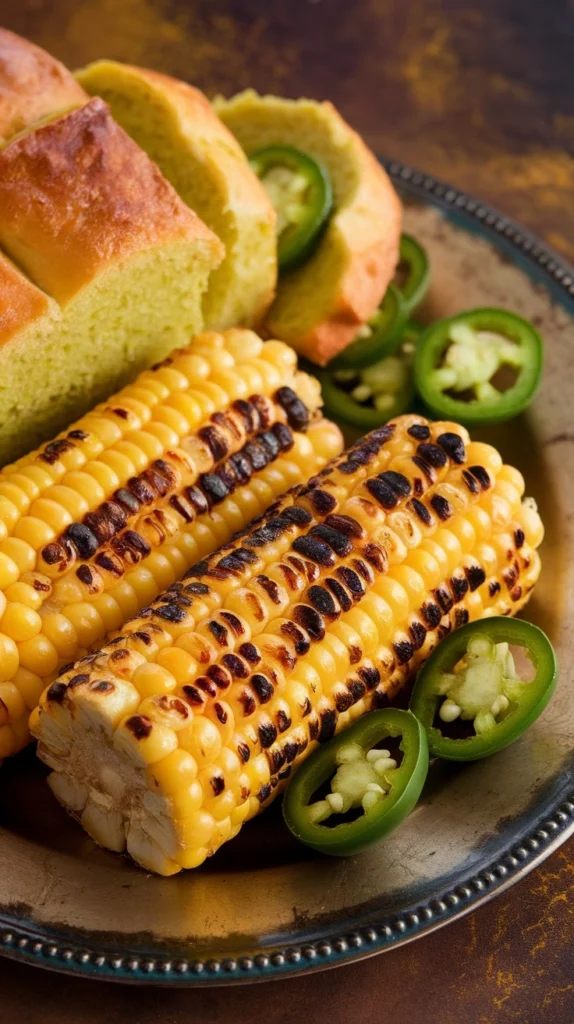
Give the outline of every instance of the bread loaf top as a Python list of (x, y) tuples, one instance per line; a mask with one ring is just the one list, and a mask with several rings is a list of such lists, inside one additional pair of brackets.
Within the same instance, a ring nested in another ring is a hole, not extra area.
[(87, 102), (87, 95), (71, 73), (57, 60), (35, 45), (7, 30), (0, 28), (0, 142), (8, 139), (33, 123), (43, 118)]
[(180, 240), (198, 241), (217, 263), (223, 255), (223, 245), (204, 223), (183, 203), (152, 161), (113, 120), (108, 106), (96, 97), (84, 106), (17, 138), (0, 151), (0, 244), (34, 282), (63, 306), (107, 267), (138, 252), (149, 251)]

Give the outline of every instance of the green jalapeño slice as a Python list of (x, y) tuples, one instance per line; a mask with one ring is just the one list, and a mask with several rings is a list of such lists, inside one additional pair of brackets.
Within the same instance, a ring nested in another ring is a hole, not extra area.
[(436, 322), (424, 332), (417, 347), (415, 362), (415, 383), (421, 398), (437, 417), (456, 421), (472, 426), (504, 421), (520, 413), (529, 405), (540, 382), (543, 360), (543, 348), (540, 336), (530, 323), (503, 309), (478, 309)]
[(399, 290), (390, 284), (380, 305), (368, 322), (359, 328), (356, 339), (329, 365), (329, 369), (361, 369), (393, 354), (401, 343), (407, 319), (407, 308)]
[(403, 710), (390, 708), (370, 713), (315, 751), (293, 776), (283, 801), (283, 815), (289, 829), (298, 840), (320, 852), (335, 856), (345, 856), (358, 853), (397, 827), (416, 806), (428, 772), (428, 748), (425, 730), (413, 714)]
[[(548, 703), (555, 688), (558, 672), (554, 649), (545, 634), (529, 622), (502, 617), (492, 617), (466, 625), (444, 639), (432, 654), (417, 678), (409, 707), (427, 730), (430, 753), (447, 760), (473, 760), (488, 756), (513, 742), (536, 720)], [(510, 646), (523, 648), (534, 668), (534, 678), (524, 681), (517, 672)]]
[(399, 263), (396, 271), (394, 283), (401, 293), (407, 314), (411, 315), (424, 299), (430, 283), (430, 264), (426, 253), (422, 246), (411, 236), (407, 234), (402, 234), (400, 242)]
[(292, 269), (304, 262), (312, 253), (319, 240), (319, 236), (332, 210), (333, 201), (331, 181), (325, 168), (307, 154), (289, 145), (271, 145), (252, 152), (249, 157), (249, 163), (261, 182), (277, 214), (278, 262), (280, 271)]

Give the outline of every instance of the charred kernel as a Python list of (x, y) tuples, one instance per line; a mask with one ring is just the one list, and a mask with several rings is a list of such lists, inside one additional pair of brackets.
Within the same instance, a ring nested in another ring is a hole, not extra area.
[(200, 489), (196, 486), (188, 486), (185, 490), (185, 495), (197, 514), (202, 514), (208, 511), (209, 505), (206, 497)]
[(287, 779), (290, 775), (292, 770), (291, 766), (287, 766), (281, 770), (278, 774), (278, 778), (281, 782)]
[(151, 545), (139, 534), (136, 531), (128, 529), (113, 539), (111, 543), (114, 550), (117, 554), (131, 564), (135, 564), (147, 557), (151, 552)]
[(319, 514), (324, 515), (333, 511), (337, 504), (336, 500), (333, 495), (326, 491), (318, 488), (312, 488), (306, 495), (313, 507)]
[(363, 698), (366, 692), (366, 687), (364, 683), (359, 680), (352, 680), (346, 684), (351, 696), (352, 704), (356, 703)]
[(194, 582), (185, 585), (183, 589), (184, 589), (185, 593), (191, 594), (195, 596), (204, 596), (210, 593), (210, 589), (207, 585), (200, 582)]
[(370, 568), (363, 560), (359, 559), (353, 559), (353, 566), (359, 574), (367, 583), (371, 584), (374, 579), (374, 574)]
[(285, 759), (287, 763), (291, 763), (295, 758), (297, 754), (297, 744), (289, 740), (282, 748), (285, 755)]
[(218, 692), (216, 684), (208, 676), (200, 676), (196, 678), (196, 685), (201, 691), (209, 696), (213, 699), (218, 696)]
[(419, 650), (425, 642), (427, 631), (423, 624), (417, 621), (413, 621), (410, 626), (409, 631), (415, 650)]
[(291, 528), (288, 521), (278, 515), (277, 517), (271, 519), (266, 523), (254, 531), (245, 539), (244, 543), (254, 548), (263, 547), (275, 541)]
[(272, 432), (277, 441), (280, 450), (284, 452), (289, 450), (293, 447), (294, 443), (293, 435), (290, 429), (286, 424), (280, 423), (275, 423), (272, 428)]
[(281, 634), (289, 638), (292, 642), (297, 656), (303, 656), (310, 650), (310, 641), (308, 635), (293, 622), (283, 623), (280, 629)]
[(60, 704), (63, 703), (68, 687), (66, 683), (55, 681), (49, 688), (47, 694), (47, 700)]
[(462, 476), (467, 487), (469, 491), (473, 494), (478, 494), (480, 490), (479, 486), (473, 475), (466, 469), (462, 471)]
[(33, 589), (40, 593), (42, 592), (46, 593), (50, 591), (51, 587), (49, 583), (45, 582), (38, 578), (35, 578), (32, 583)]
[(469, 589), (469, 584), (466, 578), (454, 575), (449, 581), (455, 603), (457, 603), (463, 599)]
[(217, 504), (224, 500), (230, 493), (227, 486), (218, 474), (205, 473), (199, 479), (200, 485), (208, 500), (212, 505)]
[(426, 506), (416, 498), (412, 498), (408, 505), (416, 515), (419, 520), (425, 525), (430, 526), (433, 522), (432, 516)]
[(390, 485), (378, 477), (366, 481), (366, 488), (374, 499), (379, 503), (383, 509), (389, 511), (395, 508), (399, 504), (399, 499), (397, 495)]
[(228, 624), (236, 636), (244, 635), (245, 629), (239, 618), (233, 613), (226, 611), (222, 611), (221, 616)]
[(258, 664), (261, 660), (261, 656), (256, 646), (250, 642), (243, 642), (238, 649), (238, 653), (251, 664)]
[(237, 746), (237, 752), (239, 757), (243, 763), (248, 763), (250, 756), (250, 750), (247, 744), (239, 742)]
[(519, 573), (516, 564), (514, 564), (503, 571), (502, 576), (509, 590), (513, 588), (518, 578)]
[(307, 593), (308, 600), (319, 613), (330, 618), (335, 618), (340, 614), (340, 610), (328, 590), (321, 586), (315, 585), (310, 587)]
[(285, 764), (286, 761), (284, 752), (280, 749), (273, 750), (267, 750), (267, 757), (271, 774), (274, 775), (278, 774)]
[(525, 534), (521, 528), (517, 528), (514, 532), (514, 539), (516, 548), (519, 549), (522, 547), (525, 541)]
[[(99, 545), (110, 540), (121, 530), (125, 527), (127, 520), (126, 514), (122, 508), (117, 502), (111, 501), (103, 502), (94, 512), (87, 513), (84, 519), (84, 525), (88, 527), (94, 534)], [(69, 531), (67, 535), (69, 538)]]
[(245, 678), (249, 675), (249, 670), (243, 659), (234, 654), (225, 654), (222, 658), (222, 663), (234, 678)]
[(292, 616), (295, 622), (304, 628), (311, 639), (315, 641), (321, 641), (325, 635), (325, 626), (321, 615), (313, 608), (307, 605), (300, 604), (295, 606)]
[(109, 681), (103, 680), (96, 680), (90, 684), (90, 691), (98, 693), (107, 693), (112, 692), (115, 688), (113, 683)]
[(336, 691), (334, 697), (335, 707), (339, 713), (343, 713), (351, 707), (353, 703), (353, 698), (350, 692), (347, 690), (346, 692)]
[(89, 681), (89, 675), (84, 673), (80, 673), (75, 675), (69, 680), (68, 687), (73, 688), (84, 684)]
[(152, 722), (150, 718), (144, 715), (134, 715), (127, 719), (125, 726), (134, 736), (138, 740), (142, 740), (148, 737), (152, 730)]
[(346, 589), (335, 579), (328, 577), (325, 581), (326, 585), (337, 600), (343, 612), (349, 611), (353, 602)]
[(276, 582), (272, 580), (264, 574), (261, 574), (255, 577), (255, 581), (265, 592), (273, 604), (280, 604), (280, 593), (279, 588)]
[[(65, 530), (64, 537), (73, 544), (80, 558), (85, 560), (93, 556), (96, 552), (98, 548), (98, 539), (92, 530), (86, 525), (82, 523), (73, 523)], [(46, 561), (50, 561), (45, 556), (43, 552)]]
[(510, 593), (510, 596), (513, 602), (517, 601), (521, 598), (522, 594), (522, 589), (520, 585), (516, 585)]
[(272, 789), (270, 784), (267, 784), (262, 787), (257, 795), (259, 802), (262, 803), (269, 798), (270, 794), (271, 796)]
[(233, 410), (240, 414), (245, 424), (247, 431), (250, 433), (256, 430), (259, 425), (259, 418), (256, 410), (252, 402), (242, 399), (238, 399), (234, 401), (232, 406)]
[(81, 429), (75, 429), (68, 432), (67, 437), (69, 439), (83, 441), (87, 440), (89, 438), (89, 434)]
[(388, 557), (386, 551), (379, 545), (371, 541), (370, 543), (363, 545), (362, 552), (367, 561), (376, 569), (380, 572), (385, 572), (388, 566)]
[(154, 610), (156, 615), (166, 621), (174, 623), (180, 623), (185, 620), (187, 613), (186, 609), (175, 603), (171, 603), (169, 604), (156, 606)]
[(230, 457), (229, 461), (232, 466), (239, 484), (246, 484), (251, 478), (253, 470), (250, 461), (242, 452), (238, 452)]
[(225, 783), (223, 775), (213, 775), (210, 780), (211, 787), (213, 792), (215, 796), (219, 796), (223, 791), (225, 787)]
[(254, 674), (251, 679), (251, 684), (259, 699), (260, 703), (266, 703), (270, 700), (274, 693), (274, 687), (267, 677), (261, 674)]
[(447, 521), (454, 513), (454, 509), (447, 499), (440, 495), (436, 494), (430, 500), (431, 506), (441, 521)]
[(437, 443), (454, 463), (461, 465), (465, 462), (466, 456), (466, 451), (463, 439), (457, 434), (453, 432), (445, 432), (437, 437)]
[(127, 420), (129, 416), (129, 411), (122, 407), (108, 407), (108, 411), (119, 417), (119, 418)]
[(93, 586), (95, 574), (93, 570), (87, 565), (80, 565), (76, 571), (76, 575), (79, 580), (87, 586), (89, 587)]
[(106, 571), (119, 578), (119, 577), (123, 576), (124, 569), (120, 557), (112, 553), (102, 552), (95, 557), (95, 562), (98, 567)]
[(170, 506), (183, 518), (186, 523), (191, 523), (195, 517), (193, 509), (189, 503), (180, 495), (172, 495), (169, 500)]
[(73, 449), (76, 445), (65, 439), (60, 439), (47, 444), (44, 448), (38, 455), (37, 459), (45, 462), (50, 465), (54, 465), (60, 458), (64, 454), (68, 451)]
[(242, 450), (243, 454), (248, 460), (251, 466), (254, 471), (259, 471), (265, 468), (268, 464), (270, 460), (270, 455), (264, 446), (254, 440), (247, 443)]
[(433, 484), (436, 479), (436, 473), (432, 466), (423, 458), (417, 455), (412, 457), (412, 461), (424, 475), (429, 484)]
[(275, 719), (277, 726), (278, 732), (281, 733), (285, 732), (291, 726), (292, 722), (291, 718), (282, 710), (279, 710), (276, 714)]
[(271, 407), (269, 399), (262, 395), (257, 393), (255, 393), (249, 398), (255, 409), (259, 419), (259, 425), (262, 427), (267, 427), (271, 420)]
[(388, 694), (384, 691), (379, 689), (374, 692), (373, 696), (372, 707), (373, 710), (380, 710), (385, 708), (390, 705), (390, 699)]
[(160, 458), (154, 461), (148, 469), (145, 475), (160, 496), (163, 497), (174, 487), (177, 481), (176, 475), (173, 469), (165, 460)]
[(390, 486), (397, 496), (402, 497), (408, 497), (412, 490), (410, 482), (406, 476), (398, 472), (389, 470), (379, 474), (378, 479)]
[(431, 435), (428, 427), (422, 424), (415, 424), (408, 428), (407, 433), (411, 436), (417, 440), (422, 441), (428, 440)]
[(422, 606), (421, 611), (422, 616), (430, 629), (435, 629), (439, 624), (442, 617), (443, 613), (438, 605), (432, 602), (428, 602)]
[(313, 741), (318, 738), (320, 726), (318, 717), (316, 715), (312, 715), (309, 719), (307, 726), (309, 734), (310, 740)]
[(331, 709), (328, 709), (321, 713), (320, 720), (320, 726), (317, 738), (320, 742), (325, 742), (331, 738), (334, 734), (336, 725), (337, 715), (335, 711)]
[(224, 568), (231, 568), (234, 570), (242, 571), (247, 564), (252, 564), (258, 560), (255, 554), (244, 547), (239, 547), (232, 554), (222, 557), (217, 563), (218, 566)]
[(248, 717), (256, 711), (257, 705), (254, 697), (249, 691), (245, 690), (238, 696), (238, 701), (242, 706), (245, 717)]
[(151, 636), (147, 632), (143, 631), (137, 631), (130, 635), (144, 643), (144, 645), (148, 646), (152, 643)]
[(273, 723), (269, 721), (262, 721), (258, 728), (258, 734), (261, 745), (264, 749), (269, 747), (274, 743), (277, 738), (277, 729)]
[(284, 509), (282, 513), (281, 518), (289, 522), (298, 526), (308, 526), (312, 521), (312, 517), (308, 510), (298, 505), (293, 505)]
[(279, 662), (284, 669), (290, 670), (295, 667), (296, 659), (285, 645), (274, 648), (273, 655)]
[(325, 526), (349, 537), (360, 539), (365, 536), (365, 530), (355, 519), (350, 516), (339, 514), (328, 515), (325, 521)]
[(418, 445), (417, 451), (418, 455), (434, 468), (443, 468), (447, 463), (448, 459), (445, 451), (438, 445), (431, 443), (422, 443)]
[(451, 594), (443, 586), (434, 590), (433, 595), (441, 608), (444, 614), (448, 613), (452, 609), (454, 602)]
[[(125, 660), (126, 658), (130, 658), (130, 652), (125, 648), (121, 648), (114, 651), (110, 656), (110, 660), (114, 662), (119, 662)], [(122, 638), (114, 638), (117, 639), (124, 639)]]
[(465, 567), (465, 574), (468, 581), (471, 592), (475, 591), (479, 587), (485, 582), (486, 576), (484, 570), (480, 565)]
[(456, 608), (455, 613), (454, 620), (455, 628), (459, 628), (466, 624), (469, 620), (469, 613), (467, 609), (463, 608)]
[(342, 566), (337, 569), (337, 576), (350, 592), (354, 600), (357, 600), (365, 594), (365, 586), (357, 572), (353, 569), (347, 566)]
[(368, 690), (373, 690), (379, 683), (381, 678), (379, 670), (374, 666), (366, 665), (359, 669), (357, 674)]
[(208, 624), (208, 628), (217, 642), (221, 646), (226, 646), (228, 641), (228, 630), (220, 623), (215, 620), (211, 620)]
[(406, 640), (402, 640), (392, 644), (399, 665), (405, 664), (410, 661), (414, 654), (415, 649), (412, 643)]
[(357, 664), (361, 659), (362, 654), (362, 650), (359, 646), (351, 644), (348, 649), (349, 657), (350, 664)]
[(493, 597), (500, 591), (501, 587), (499, 582), (492, 579), (489, 583), (489, 596)]
[(217, 665), (212, 665), (207, 670), (208, 677), (216, 684), (219, 689), (226, 689), (231, 683), (231, 678), (230, 673), (223, 668)]
[(472, 475), (478, 482), (480, 486), (484, 491), (491, 487), (491, 480), (488, 471), (483, 467), (477, 465), (475, 466), (470, 466), (469, 470)]
[(335, 564), (335, 558), (332, 548), (324, 541), (317, 537), (307, 535), (295, 539), (292, 546), (295, 551), (321, 566), (330, 567)]
[(115, 491), (113, 497), (129, 514), (135, 514), (141, 507), (140, 502), (132, 492), (126, 488), (120, 488)]
[(213, 457), (215, 463), (226, 457), (229, 451), (229, 443), (223, 432), (215, 426), (208, 425), (198, 430), (198, 436), (208, 447)]
[(156, 499), (156, 495), (154, 490), (150, 483), (142, 476), (137, 476), (127, 480), (127, 486), (134, 496), (138, 501), (140, 505), (151, 505)]
[(269, 453), (272, 459), (276, 458), (280, 450), (279, 442), (271, 431), (264, 431), (259, 435), (258, 439), (265, 447)]
[(275, 401), (279, 404), (286, 414), (289, 425), (293, 430), (302, 431), (306, 431), (309, 421), (309, 413), (307, 408), (298, 396), (291, 388), (285, 386), (278, 389), (274, 396)]

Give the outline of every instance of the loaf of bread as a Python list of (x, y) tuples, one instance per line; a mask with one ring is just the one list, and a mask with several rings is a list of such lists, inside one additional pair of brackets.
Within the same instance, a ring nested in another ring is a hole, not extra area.
[(15, 311), (5, 290), (0, 291), (0, 306), (10, 336), (0, 347), (0, 466), (51, 435), (143, 368), (161, 358), (202, 328), (202, 300), (210, 272), (223, 258), (223, 244), (182, 201), (147, 156), (114, 121), (104, 101), (94, 98), (88, 104), (16, 137), (0, 151), (0, 248), (45, 295), (33, 289), (24, 296), (26, 281), (13, 280), (12, 289), (22, 289), (21, 305)]
[(401, 224), (401, 207), (397, 196), (383, 168), (363, 142), (330, 104), (303, 99), (295, 101), (260, 95), (248, 90), (227, 101), (221, 98), (215, 100), (215, 109), (248, 154), (258, 148), (274, 144), (287, 144), (304, 151), (324, 166), (330, 175), (334, 194), (334, 211), (317, 249), (301, 267), (280, 275), (276, 299), (266, 318), (267, 329), (273, 335), (289, 342), (301, 353), (319, 365), (324, 365), (354, 339), (359, 326), (372, 315), (382, 298), (397, 263)]
[(58, 61), (41, 49), (9, 31), (0, 28), (0, 144), (25, 129), (31, 124), (87, 102), (87, 95), (68, 70)]
[(195, 88), (159, 73), (102, 59), (77, 73), (77, 79), (90, 95), (98, 95), (108, 103), (116, 120), (156, 163), (187, 205), (195, 211), (225, 244), (226, 258), (211, 277), (203, 306), (206, 325), (218, 329), (239, 325), (251, 325), (259, 323), (275, 295), (277, 268), (275, 232), (275, 212), (261, 184), (250, 168), (242, 148), (217, 116), (205, 96)]

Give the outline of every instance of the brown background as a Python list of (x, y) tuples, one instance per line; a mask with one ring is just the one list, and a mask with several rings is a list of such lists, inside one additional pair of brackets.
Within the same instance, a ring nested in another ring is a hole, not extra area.
[[(146, 64), (195, 82), (210, 93), (230, 93), (250, 85), (264, 91), (331, 98), (377, 151), (403, 159), (477, 194), (527, 225), (574, 261), (574, 0), (217, 0), (0, 0), (0, 23), (44, 45), (73, 68), (101, 55)], [(334, 972), (260, 986), (197, 992), (140, 990), (59, 977), (0, 960), (0, 1024), (100, 1024), (186, 1024), (193, 1021), (233, 1024), (262, 1020), (282, 1024), (303, 1018), (308, 1022), (423, 1024), (570, 1024), (574, 1019), (574, 919), (569, 901), (574, 885), (574, 840), (519, 885), (462, 921), (404, 948)]]

